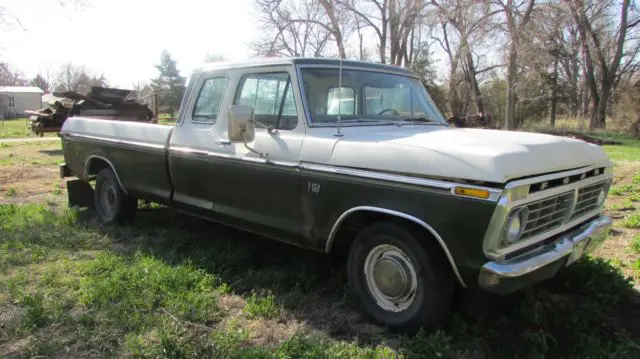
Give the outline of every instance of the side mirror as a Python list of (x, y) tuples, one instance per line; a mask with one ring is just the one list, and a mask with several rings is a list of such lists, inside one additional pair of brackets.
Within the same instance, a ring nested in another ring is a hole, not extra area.
[(230, 142), (242, 142), (247, 149), (263, 157), (269, 156), (268, 154), (257, 151), (247, 145), (247, 142), (252, 142), (255, 138), (255, 129), (254, 108), (246, 105), (233, 105), (229, 108), (227, 117), (228, 121), (228, 134)]
[(255, 125), (253, 119), (254, 111), (253, 107), (245, 105), (232, 105), (228, 111), (228, 134), (230, 142), (242, 142), (244, 143), (253, 141), (255, 137)]

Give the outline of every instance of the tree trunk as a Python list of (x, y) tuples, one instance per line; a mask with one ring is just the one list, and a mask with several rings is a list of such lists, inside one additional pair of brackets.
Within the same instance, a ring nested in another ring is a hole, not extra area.
[(514, 41), (512, 39), (510, 47), (507, 71), (507, 84), (506, 99), (507, 101), (505, 115), (505, 130), (511, 130), (515, 128), (515, 108), (516, 96), (514, 87), (516, 82), (517, 68), (517, 49)]
[(325, 10), (331, 24), (331, 32), (336, 42), (338, 48), (339, 54), (340, 59), (346, 59), (346, 53), (342, 36), (340, 25), (335, 15), (333, 4), (333, 2), (329, 0), (320, 0), (321, 4)]
[(467, 65), (465, 71), (473, 93), (478, 113), (485, 114), (484, 104), (482, 100), (482, 96), (477, 79), (477, 75), (475, 69), (475, 65), (473, 59), (473, 55), (471, 51), (466, 36), (461, 40), (463, 41), (462, 48), (465, 53), (466, 63)]
[(593, 107), (594, 114), (590, 125), (590, 129), (604, 129), (606, 125), (606, 117), (608, 105), (608, 101), (611, 94), (611, 88), (610, 84), (606, 83), (606, 79), (601, 90), (601, 94), (597, 103), (597, 105), (594, 101), (594, 109)]
[(550, 110), (550, 124), (552, 128), (555, 127), (556, 117), (557, 96), (558, 80), (557, 82), (558, 76), (558, 57), (556, 52), (554, 62), (554, 68), (551, 99)]

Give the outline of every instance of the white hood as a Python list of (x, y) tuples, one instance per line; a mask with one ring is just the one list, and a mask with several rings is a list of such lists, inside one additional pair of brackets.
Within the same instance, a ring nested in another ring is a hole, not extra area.
[(565, 170), (599, 163), (605, 165), (610, 163), (607, 155), (599, 146), (570, 138), (536, 133), (480, 129), (467, 129), (430, 126), (408, 126), (404, 127), (343, 127), (344, 136), (336, 140), (329, 163), (333, 165), (406, 173), (418, 173), (430, 176), (456, 178), (503, 183), (513, 178)]

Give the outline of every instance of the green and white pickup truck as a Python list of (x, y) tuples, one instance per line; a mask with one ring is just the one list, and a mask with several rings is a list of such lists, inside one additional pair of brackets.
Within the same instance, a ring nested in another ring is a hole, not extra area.
[[(450, 128), (416, 75), (404, 68), (366, 62), (313, 58), (274, 58), (257, 61), (215, 64), (194, 71), (189, 78), (175, 126), (75, 117), (68, 118), (60, 132), (65, 163), (61, 167), (61, 177), (76, 177), (77, 186), (70, 186), (70, 202), (88, 191), (94, 195), (84, 205), (93, 207), (104, 224), (123, 222), (134, 215), (138, 198), (164, 204), (183, 212), (305, 248), (328, 253), (340, 251), (346, 255), (349, 290), (358, 300), (364, 314), (378, 324), (401, 330), (437, 325), (447, 318), (454, 289), (472, 289), (505, 295), (550, 277), (598, 245), (607, 235), (612, 221), (601, 213), (612, 178), (612, 164), (601, 148), (582, 141), (543, 134), (480, 129)], [(88, 182), (95, 180), (95, 190)]]

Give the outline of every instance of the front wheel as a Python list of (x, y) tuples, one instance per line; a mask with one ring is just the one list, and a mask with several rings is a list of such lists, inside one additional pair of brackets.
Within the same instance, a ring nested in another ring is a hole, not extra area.
[(122, 224), (133, 220), (137, 206), (137, 199), (126, 195), (120, 186), (115, 173), (109, 168), (104, 168), (98, 174), (95, 187), (95, 203), (96, 211), (101, 222), (106, 225), (117, 223)]
[(440, 249), (426, 236), (420, 236), (401, 224), (391, 223), (376, 223), (366, 228), (358, 234), (350, 250), (348, 261), (348, 278), (350, 290), (367, 318), (394, 331), (405, 331), (414, 332), (423, 327), (428, 330), (442, 324), (447, 317), (452, 298), (454, 286), (453, 274)]

